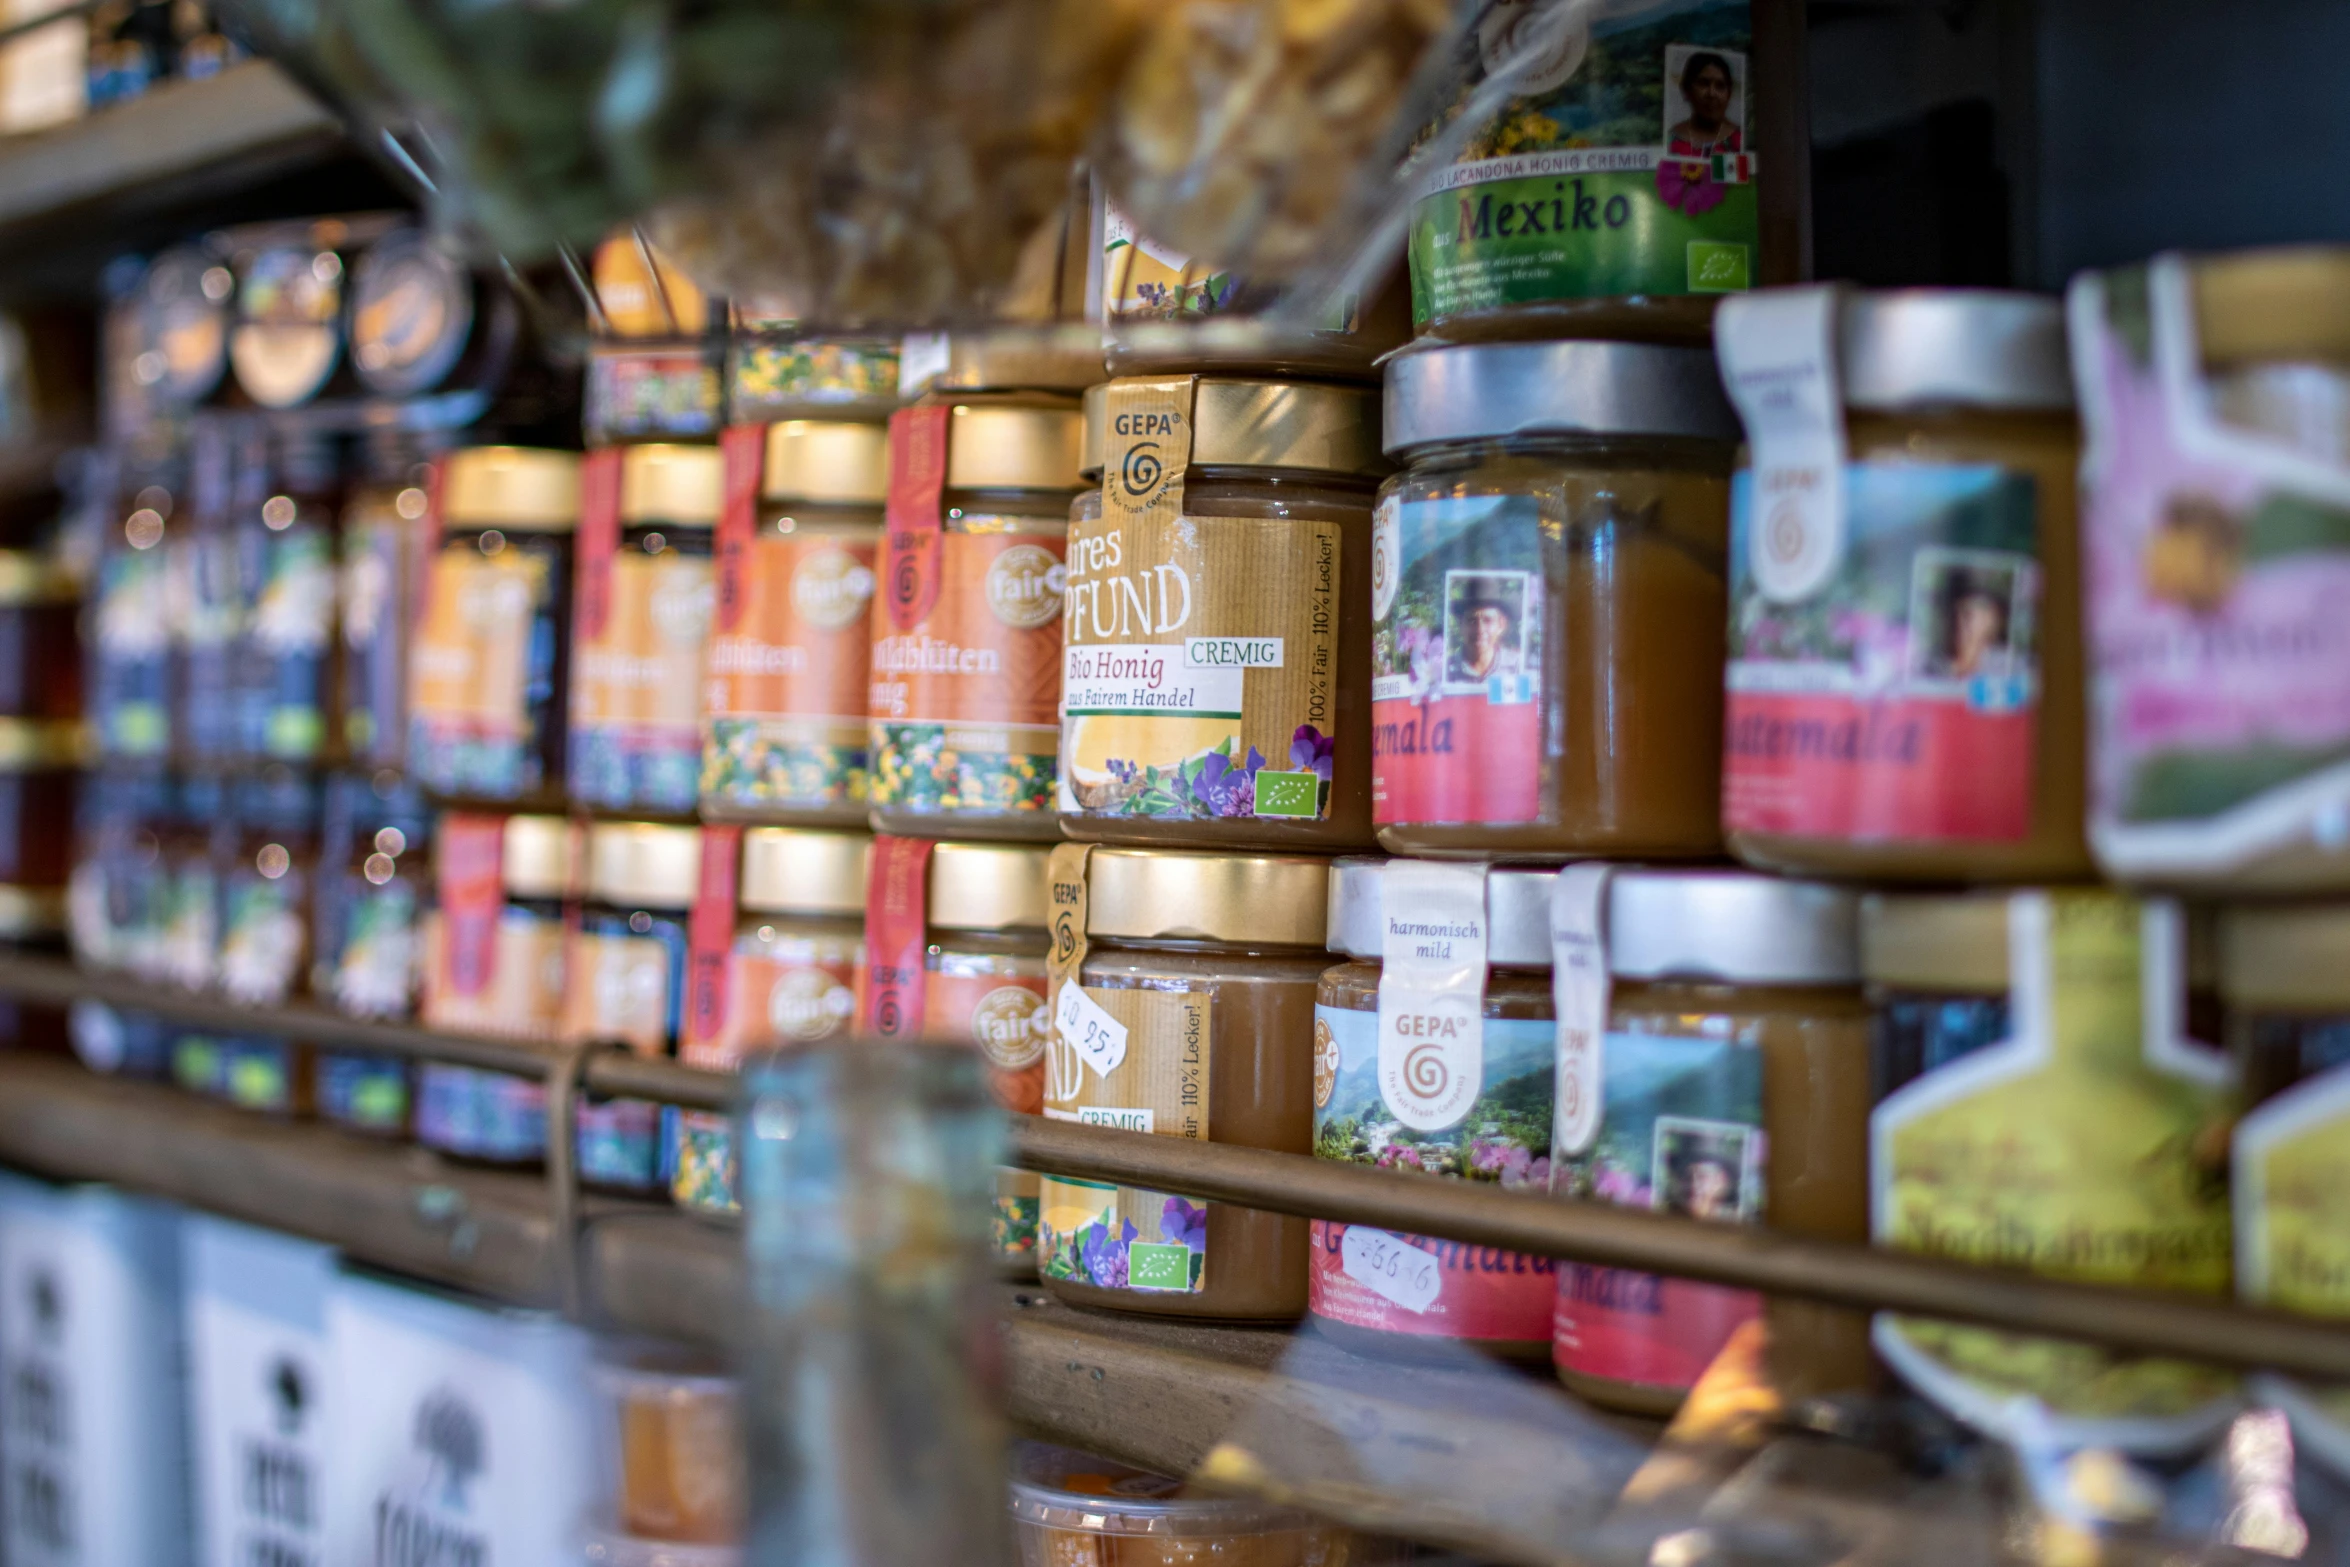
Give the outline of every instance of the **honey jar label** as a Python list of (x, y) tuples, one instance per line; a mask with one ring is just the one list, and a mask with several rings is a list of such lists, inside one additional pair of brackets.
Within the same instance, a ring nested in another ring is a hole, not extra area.
[(582, 1102), (576, 1109), (575, 1126), (577, 1174), (582, 1182), (627, 1190), (649, 1190), (656, 1186), (660, 1175), (660, 1147), (661, 1107), (643, 1100), (617, 1099), (603, 1102)]
[(687, 955), (687, 930), (676, 920), (654, 917), (642, 932), (626, 917), (593, 916), (573, 938), (569, 955), (562, 1037), (621, 1044), (644, 1056), (664, 1056), (678, 1033)]
[(1335, 744), (1335, 697), (1340, 533), (1336, 524), (1298, 520), (1144, 515), (1123, 519), (1106, 508), (1101, 518), (1071, 526), (1059, 809), (1097, 816), (1187, 819), (1246, 816), (1321, 820), (1329, 811)]
[(863, 1024), (867, 1030), (889, 1038), (915, 1033), (926, 1016), (927, 880), (933, 841), (881, 835), (874, 838), (868, 875), (865, 935), (866, 964)]
[(938, 539), (938, 586), (930, 612), (906, 631), (876, 626), (869, 692), (872, 803), (878, 807), (944, 812), (1047, 813), (1053, 810), (1061, 671), (1065, 537), (1051, 533), (1013, 531), (1024, 519), (969, 517)]
[[(1043, 1113), (1049, 1118), (1195, 1140), (1209, 1139), (1211, 1000), (1206, 994), (1072, 985), (1125, 1032), (1126, 1048), (1110, 1070), (1088, 1060), (1067, 1032), (1056, 1028), (1048, 1048)], [(1108, 1289), (1197, 1293), (1202, 1287), (1211, 1209), (1183, 1197), (1103, 1183), (1047, 1176), (1041, 1183), (1039, 1234), (1041, 1276)]]
[(408, 1015), (416, 989), (420, 965), (417, 895), (412, 885), (397, 879), (385, 885), (365, 887), (348, 893), (342, 949), (335, 962), (332, 978), (332, 999), (339, 1010), (356, 1017), (402, 1018)]
[(2041, 572), (2037, 485), (2032, 475), (1990, 464), (1854, 463), (1843, 469), (1844, 541), (1815, 588), (1793, 600), (1771, 591), (1760, 566), (1773, 552), (1765, 535), (1775, 526), (1756, 474), (1740, 472), (1733, 483), (1723, 811), (1729, 830), (1856, 842), (2014, 842), (2029, 834), (2037, 761)]
[(709, 639), (701, 793), (707, 805), (748, 808), (863, 803), (869, 794), (867, 697), (872, 675), (868, 612), (875, 589), (875, 548), (870, 541), (814, 536), (753, 538), (742, 547), (738, 614)]
[(303, 967), (307, 941), (304, 921), (300, 910), (301, 872), (277, 863), (275, 876), (247, 867), (229, 877), (224, 890), (219, 975), (221, 990), (232, 1000), (259, 1005), (281, 1004), (292, 994)]
[(711, 353), (698, 349), (627, 349), (600, 345), (592, 351), (584, 391), (583, 425), (589, 440), (597, 442), (708, 438), (719, 426), (722, 406), (719, 362)]
[(1484, 996), (1487, 968), (1486, 867), (1396, 860), (1383, 872), (1382, 969), (1377, 998), (1378, 1082), (1384, 1107), (1401, 1125), (1416, 1133), (1440, 1133), (1459, 1124), (1471, 1111), (1484, 1080)]
[(1005, 1110), (1037, 1115), (1043, 1108), (1050, 1021), (1045, 974), (1004, 974), (987, 958), (962, 961), (949, 952), (940, 956), (938, 968), (926, 976), (923, 1031), (927, 1037), (972, 1043), (981, 1051), (992, 1092)]
[(737, 943), (729, 962), (729, 987), (733, 997), (725, 1030), (713, 1038), (697, 1041), (680, 1052), (689, 1065), (732, 1070), (747, 1052), (765, 1047), (808, 1043), (844, 1034), (856, 1024), (857, 959), (853, 953), (829, 961), (802, 954), (783, 955), (755, 948), (748, 940)]
[(583, 638), (575, 650), (569, 766), (571, 793), (584, 802), (607, 807), (689, 811), (695, 804), (700, 772), (700, 733), (697, 710), (715, 589), (711, 560), (667, 549), (656, 556), (630, 551), (610, 562), (608, 607), (597, 633)]
[(942, 589), (943, 500), (951, 434), (950, 407), (910, 407), (896, 412), (890, 422), (888, 483), (885, 500), (885, 572), (884, 607), (890, 626), (900, 633), (915, 631), (929, 616)]
[(681, 1207), (710, 1212), (730, 1213), (740, 1211), (730, 1117), (722, 1113), (673, 1109), (668, 1119), (671, 1169), (670, 1194)]
[(545, 1091), (543, 1083), (506, 1074), (427, 1062), (419, 1072), (415, 1121), (415, 1137), (424, 1145), (479, 1159), (512, 1161), (539, 1158), (545, 1147)]
[(867, 341), (743, 335), (738, 331), (730, 347), (727, 389), (729, 417), (744, 422), (890, 409), (899, 399), (899, 343), (891, 340)]
[(408, 1065), (398, 1058), (330, 1054), (321, 1056), (316, 1064), (316, 1098), (320, 1117), (366, 1131), (399, 1133), (407, 1127), (409, 1106)]
[(2341, 1194), (2350, 1191), (2350, 1072), (2336, 1066), (2261, 1104), (2239, 1123), (2233, 1137), (2232, 1184), (2238, 1293), (2247, 1301), (2317, 1315), (2350, 1316), (2350, 1234), (2339, 1221)]
[(2068, 315), (2084, 428), (2082, 541), (2090, 673), (2091, 841), (2108, 875), (2157, 881), (2223, 878), (2253, 867), (2276, 871), (2313, 844), (2336, 845), (2350, 794), (2350, 621), (2341, 610), (2350, 589), (2350, 469), (2330, 432), (2334, 417), (2285, 390), (2274, 361), (2240, 367), (2225, 380), (2201, 374), (2193, 264), (2175, 255), (2117, 273), (2082, 275), (2072, 288)]
[[(494, 907), (485, 922), (454, 918), (445, 907), (424, 917), (419, 934), (428, 960), (421, 1015), (428, 1026), (442, 1031), (550, 1041), (560, 1034), (565, 1005), (566, 935), (562, 922), (516, 906)], [(438, 849), (446, 855), (447, 837), (444, 831)]]
[(1749, 9), (1744, 0), (1668, 0), (1571, 30), (1552, 25), (1559, 14), (1535, 3), (1490, 6), (1467, 39), (1463, 94), (1489, 90), (1504, 75), (1517, 93), (1489, 122), (1456, 130), (1441, 120), (1430, 136), (1459, 145), (1450, 162), (1432, 172), (1413, 210), (1407, 241), (1415, 324), (1508, 307), (1621, 296), (1725, 293), (1752, 287), (1758, 227)]
[(246, 754), (297, 762), (315, 759), (326, 741), (327, 661), (334, 628), (336, 587), (332, 540), (325, 528), (292, 525), (275, 532), (271, 518), (293, 519), (293, 505), (281, 496), (267, 503), (262, 529), (247, 535), (251, 599), (245, 610), (244, 652), (239, 694), (241, 747)]
[(171, 735), (169, 643), (171, 593), (166, 551), (155, 547), (163, 530), (158, 522), (145, 548), (113, 549), (101, 561), (90, 620), (92, 630), (91, 711), (102, 752), (117, 757), (157, 757), (169, 750)]
[[(680, 1055), (726, 1036), (732, 1029), (735, 995), (733, 949), (737, 907), (737, 872), (741, 851), (741, 828), (711, 824), (700, 831), (698, 879), (695, 900), (688, 919), (687, 991), (680, 1041)], [(731, 1068), (731, 1054), (722, 1062), (709, 1063)]]
[[(1596, 1129), (1589, 1144), (1572, 1153), (1561, 1150), (1553, 1164), (1552, 1189), (1557, 1195), (1726, 1223), (1759, 1224), (1764, 1216), (1763, 1062), (1758, 1024), (1701, 1015), (1658, 1023), (1687, 1032), (1608, 1030), (1598, 1054)], [(1750, 1292), (1625, 1269), (1566, 1262), (1559, 1263), (1552, 1357), (1563, 1372), (1666, 1388), (1692, 1386), (1739, 1326), (1761, 1313), (1761, 1296)]]
[[(1420, 1130), (1398, 1110), (1382, 1063), (1380, 1018), (1376, 1012), (1318, 1005), (1315, 1016), (1315, 1155), (1351, 1163), (1492, 1182), (1507, 1190), (1545, 1191), (1549, 1183), (1552, 1110), (1552, 1024), (1545, 1019), (1482, 1018), (1482, 1051), (1463, 1112), (1442, 1130)], [(1540, 1345), (1549, 1343), (1556, 1283), (1553, 1261), (1508, 1251), (1317, 1220), (1312, 1224), (1308, 1309), (1324, 1320), (1398, 1333)], [(1407, 1110), (1424, 1096), (1399, 1082)]]
[(1384, 497), (1375, 514), (1373, 571), (1372, 796), (1376, 823), (1526, 823), (1541, 819), (1545, 602), (1540, 503), (1529, 495), (1407, 501)]
[(208, 864), (195, 860), (182, 863), (168, 879), (159, 951), (160, 977), (188, 989), (209, 988), (217, 973), (219, 922), (218, 880)]
[[(2011, 1038), (1982, 1046), (1888, 1094), (1871, 1115), (1871, 1226), (1876, 1243), (1965, 1262), (2027, 1269), (2061, 1278), (2150, 1289), (2227, 1294), (2233, 1258), (2226, 1159), (2234, 1096), (2225, 1056), (2184, 1036), (2184, 921), (2174, 904), (2143, 904), (2102, 890), (2013, 894), (2008, 901)], [(2232, 1413), (2235, 1378), (2212, 1367), (2117, 1354), (2092, 1346), (1884, 1314), (1872, 1330), (1878, 1351), (1909, 1384), (1974, 1427), (2011, 1440), (2023, 1419), (2059, 1448), (2090, 1444), (2132, 1451), (2176, 1451), (2210, 1433)]]
[(486, 556), (469, 542), (446, 546), (431, 559), (424, 610), (410, 651), (409, 746), (411, 765), (431, 786), (454, 789), (472, 782), (497, 793), (519, 792), (529, 734), (528, 687), (532, 671), (532, 628), (550, 590), (547, 556), (513, 549)]

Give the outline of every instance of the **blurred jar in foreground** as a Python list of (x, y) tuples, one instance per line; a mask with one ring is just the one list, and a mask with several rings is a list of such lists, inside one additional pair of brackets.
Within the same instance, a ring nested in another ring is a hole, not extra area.
[[(564, 1010), (568, 905), (577, 894), (581, 849), (572, 825), (559, 817), (443, 814), (435, 832), (435, 906), (424, 925), (423, 1023), (436, 1030), (553, 1042), (561, 1033)], [(419, 1071), (414, 1123), (418, 1142), (453, 1154), (502, 1165), (536, 1163), (545, 1153), (545, 1092), (543, 1082), (510, 1074), (428, 1062)]]
[[(2203, 1294), (2227, 1293), (2234, 1268), (2227, 1157), (2236, 1108), (2235, 1075), (2195, 994), (2188, 919), (2180, 907), (2083, 887), (1968, 895), (1870, 895), (1862, 924), (1863, 962), (1875, 1011), (1876, 1104), (1870, 1119), (1872, 1239), (1880, 1245), (2096, 1283)], [(2021, 1431), (2060, 1448), (2091, 1443), (2141, 1455), (2183, 1452), (2214, 1434), (2235, 1412), (2237, 1377), (2219, 1368), (1887, 1313), (1873, 1325), (1875, 1348), (1907, 1385), (1976, 1429), (2012, 1442)]]
[[(1868, 1237), (1868, 1013), (1860, 992), (1855, 899), (1847, 890), (1732, 871), (1612, 871), (1586, 864), (1561, 873), (1552, 939), (1605, 931), (1606, 1018), (1561, 1016), (1551, 1188), (1555, 1195), (1852, 1243)], [(1597, 1405), (1655, 1415), (1671, 1414), (1744, 1323), (1763, 1316), (1770, 1327), (1773, 1381), (1796, 1397), (1853, 1390), (1867, 1381), (1866, 1319), (1799, 1301), (1767, 1301), (1755, 1292), (1622, 1268), (1560, 1262), (1553, 1357), (1563, 1383)], [(1587, 1037), (1597, 1050), (1570, 1048)]]
[(1197, 1494), (1183, 1482), (1085, 1453), (1036, 1442), (1020, 1442), (1013, 1450), (1010, 1507), (1020, 1567), (1194, 1567), (1205, 1562), (1243, 1567), (1367, 1567), (1404, 1561), (1404, 1549), (1391, 1542), (1360, 1536), (1296, 1510), (1249, 1499)]
[(731, 1544), (742, 1537), (744, 1504), (744, 1450), (739, 1387), (714, 1365), (681, 1349), (626, 1345), (606, 1352), (592, 1374), (608, 1411), (608, 1493), (614, 1498), (610, 1521), (632, 1541), (695, 1545)]
[(564, 776), (565, 682), (569, 663), (573, 540), (579, 513), (580, 464), (577, 454), (510, 447), (483, 447), (453, 453), (442, 468), (437, 541), (430, 548), (409, 660), (407, 768), (421, 785), (439, 795), (502, 802), (521, 801), (558, 786)]
[(1725, 538), (1736, 427), (1711, 356), (1698, 349), (1584, 342), (1421, 346), (1388, 364), (1383, 441), (1409, 467), (1381, 488), (1372, 541), (1372, 813), (1382, 848), (1401, 855), (1700, 858), (1718, 852)]
[[(715, 619), (708, 647), (700, 803), (707, 816), (861, 829), (865, 824), (870, 781), (867, 711), (872, 605), (888, 468), (886, 431), (878, 425), (791, 419), (764, 428), (756, 517), (731, 511), (721, 518)], [(729, 431), (727, 462), (747, 461)]]
[[(862, 925), (870, 840), (865, 834), (754, 827), (741, 835), (737, 905), (715, 1016), (705, 1019), (697, 1003), (678, 1053), (686, 1065), (731, 1072), (758, 1050), (807, 1044), (844, 1035), (853, 1028), (864, 957)], [(681, 1207), (722, 1212), (739, 1208), (731, 1116), (721, 1112), (672, 1108), (666, 1111), (673, 1164), (672, 1194)]]
[(2350, 739), (2350, 644), (2340, 606), (2350, 587), (2350, 321), (2339, 305), (2350, 279), (2350, 249), (2305, 247), (2201, 257), (2166, 255), (2140, 265), (2075, 277), (2068, 317), (2086, 439), (2081, 476), (2091, 712), (2091, 839), (2101, 871), (2117, 880), (2245, 893), (2314, 892), (2350, 888), (2350, 774), (2340, 763)]
[(990, 1345), (998, 1328), (987, 1239), (990, 1171), (1002, 1158), (1002, 1127), (974, 1053), (965, 1048), (868, 1041), (779, 1052), (745, 1069), (742, 1168), (749, 1311), (742, 1337), (750, 1471), (748, 1557), (762, 1561), (956, 1562), (961, 1567), (1006, 1567), (1009, 1543), (1003, 1526), (1004, 1430)]
[(1766, 870), (1894, 881), (2046, 881), (2085, 877), (2080, 581), (2076, 518), (2079, 443), (2058, 304), (2030, 294), (1944, 288), (1861, 292), (1826, 287), (1768, 291), (1724, 305), (1717, 332), (1723, 376), (1745, 417), (1752, 461), (1733, 480), (1723, 825), (1734, 854)]
[[(589, 829), (586, 890), (567, 956), (563, 1038), (619, 1045), (641, 1056), (664, 1057), (674, 1052), (685, 1001), (689, 919), (700, 882), (700, 829), (659, 824), (598, 822)], [(660, 1147), (661, 1107), (647, 1101), (582, 1099), (578, 1111), (578, 1174), (586, 1183), (647, 1191), (658, 1183), (664, 1162)]]

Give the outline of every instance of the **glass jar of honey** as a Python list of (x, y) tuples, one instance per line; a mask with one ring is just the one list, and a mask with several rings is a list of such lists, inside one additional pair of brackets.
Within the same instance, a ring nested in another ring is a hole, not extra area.
[(1710, 355), (1697, 349), (1596, 342), (1435, 346), (1402, 353), (1387, 366), (1386, 449), (1411, 465), (1382, 488), (1371, 549), (1372, 810), (1381, 846), (1396, 854), (1698, 858), (1717, 853), (1724, 569), (1729, 474), (1737, 428)]
[(892, 418), (892, 486), (872, 644), (869, 704), (873, 777), (870, 820), (876, 832), (936, 839), (1002, 838), (1050, 841), (1060, 834), (1053, 814), (1061, 673), (1065, 557), (1082, 422), (1077, 399), (1034, 393), (933, 392)]
[[(684, 1002), (689, 936), (688, 917), (700, 885), (700, 836), (698, 828), (647, 823), (598, 822), (589, 829), (587, 886), (566, 962), (565, 1039), (620, 1045), (641, 1056), (665, 1057), (674, 1051)], [(582, 1100), (578, 1117), (578, 1169), (583, 1182), (632, 1190), (654, 1188), (660, 1174), (659, 1107), (643, 1100)]]
[(407, 769), (423, 787), (445, 797), (515, 803), (547, 793), (564, 778), (565, 690), (570, 658), (573, 536), (579, 517), (579, 459), (576, 454), (514, 447), (481, 447), (454, 452), (443, 463), (440, 484), (437, 545), (430, 551), (409, 659)]
[(1370, 846), (1371, 722), (1365, 706), (1370, 640), (1346, 608), (1371, 596), (1371, 511), (1379, 457), (1375, 397), (1366, 389), (1310, 383), (1188, 376), (1110, 382), (1102, 398), (1101, 503), (1076, 507), (1070, 533), (1059, 795), (1060, 827), (1074, 839), (1176, 846), (1316, 850)]
[(721, 551), (715, 620), (708, 651), (700, 798), (708, 817), (863, 829), (870, 792), (866, 690), (870, 679), (870, 615), (888, 472), (886, 430), (880, 425), (793, 419), (766, 427), (759, 505), (752, 536)]
[[(2082, 653), (2076, 507), (2079, 448), (2061, 307), (2053, 299), (1988, 290), (1772, 290), (1724, 306), (1718, 336), (1725, 379), (1747, 418), (1752, 461), (1734, 480), (1722, 820), (1733, 853), (1764, 869), (1891, 881), (2021, 882), (2085, 878)], [(1813, 419), (1790, 418), (1784, 383), (1796, 363), (1817, 395)]]
[[(1313, 1142), (1315, 990), (1326, 964), (1328, 860), (1307, 857), (1073, 846), (1067, 885), (1087, 943), (1056, 990), (1056, 1026), (1047, 1049), (1043, 1110), (1051, 1117), (1201, 1141), (1305, 1154)], [(1040, 1275), (1047, 1289), (1076, 1304), (1157, 1315), (1232, 1320), (1291, 1320), (1307, 1309), (1308, 1221), (1155, 1191), (1047, 1176), (1040, 1199)], [(1056, 909), (1064, 880), (1055, 862)]]

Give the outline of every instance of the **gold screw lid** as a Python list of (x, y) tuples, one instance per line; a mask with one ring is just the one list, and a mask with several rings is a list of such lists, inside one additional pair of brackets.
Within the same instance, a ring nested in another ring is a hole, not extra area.
[(596, 902), (622, 906), (683, 910), (694, 904), (700, 881), (700, 839), (699, 828), (649, 823), (607, 823), (594, 823), (589, 832), (588, 897)]
[(508, 446), (465, 448), (449, 455), (442, 473), (441, 508), (444, 526), (493, 527), (517, 531), (567, 531), (577, 526), (580, 458), (577, 453)]
[(939, 843), (934, 848), (929, 862), (927, 920), (933, 928), (967, 930), (1044, 929), (1047, 924), (1047, 848), (979, 843)]
[(761, 493), (769, 499), (879, 505), (886, 499), (888, 475), (887, 432), (881, 425), (833, 421), (789, 420), (769, 426)]
[(1191, 461), (1193, 465), (1277, 468), (1372, 476), (1388, 470), (1380, 449), (1380, 393), (1374, 389), (1295, 382), (1201, 376), (1195, 378)]
[(748, 829), (743, 836), (738, 902), (747, 911), (785, 915), (856, 916), (864, 911), (871, 838), (865, 834), (764, 827)]
[(1105, 938), (1184, 939), (1322, 947), (1326, 939), (1330, 860), (1323, 858), (1283, 855), (1243, 855), (1103, 847), (1088, 860), (1088, 934)]
[(2009, 990), (2008, 896), (2002, 892), (1943, 895), (1867, 895), (1862, 902), (1860, 934), (1861, 968), (1867, 982), (1896, 989), (1996, 995)]
[(2190, 266), (2200, 351), (2207, 366), (2288, 361), (2350, 361), (2350, 247), (2297, 246), (2261, 249), (2195, 259)]
[(79, 722), (0, 718), (0, 774), (78, 766), (85, 756), (87, 736)]
[(519, 815), (505, 819), (501, 855), (502, 882), (508, 896), (539, 900), (558, 900), (570, 896), (577, 886), (573, 831), (570, 822), (559, 816)]
[(621, 472), (621, 518), (624, 523), (666, 522), (676, 524), (714, 526), (721, 506), (722, 461), (715, 447), (650, 444), (625, 448)]
[(2230, 1007), (2251, 1009), (2272, 1008), (2290, 1011), (2350, 1011), (2350, 904), (2241, 906), (2225, 909), (2219, 921), (2219, 990)]
[(1106, 431), (1108, 382), (1087, 389), (1083, 396), (1079, 464), (1080, 476), (1088, 480), (1097, 480), (1105, 467), (1107, 442)]
[(1022, 390), (1078, 392), (1105, 379), (1105, 350), (1099, 325), (1071, 323), (1062, 325), (1016, 326), (978, 332), (948, 334), (942, 351), (933, 345), (927, 355), (901, 357), (901, 377), (906, 377), (908, 358), (929, 360), (930, 369), (917, 362), (910, 384), (902, 385), (901, 394), (910, 397), (929, 390), (959, 391)]
[(1026, 398), (1018, 401), (954, 401), (950, 417), (946, 485), (958, 489), (1032, 489), (1073, 491), (1083, 485), (1079, 469), (1083, 419), (1080, 405), (1073, 399)]

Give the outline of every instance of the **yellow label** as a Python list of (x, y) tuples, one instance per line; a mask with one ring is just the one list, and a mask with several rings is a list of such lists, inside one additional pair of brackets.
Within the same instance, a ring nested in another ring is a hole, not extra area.
[[(2176, 909), (2087, 891), (2019, 894), (2010, 900), (2011, 1037), (1935, 1070), (1887, 1097), (1872, 1116), (1872, 1224), (1880, 1243), (1959, 1260), (2115, 1285), (2219, 1294), (2230, 1290), (2232, 1267), (2224, 1134), (2233, 1103), (2224, 1058), (2178, 1034), (2185, 965)], [(2152, 1451), (2181, 1445), (2226, 1417), (2233, 1377), (2185, 1362), (2121, 1356), (2083, 1345), (1908, 1318), (1879, 1318), (1877, 1346), (1906, 1380), (1977, 1427), (2006, 1435), (2022, 1399), (2038, 1400), (2057, 1439)]]
[(1104, 516), (1130, 520), (1149, 518), (1171, 523), (1182, 514), (1185, 475), (1191, 460), (1195, 378), (1160, 381), (1124, 380), (1110, 384), (1105, 409), (1106, 442), (1103, 496)]
[(2350, 1193), (2350, 1070), (2335, 1068), (2296, 1086), (2247, 1115), (2234, 1136), (2234, 1169), (2239, 1287), (2245, 1300), (2319, 1315), (2350, 1316), (2350, 1227), (2342, 1222), (2344, 1195)]
[(600, 635), (582, 643), (573, 684), (573, 716), (579, 724), (630, 724), (645, 728), (694, 729), (716, 587), (711, 559), (668, 550), (660, 555), (625, 552), (614, 559), (609, 611)]
[[(1208, 1139), (1211, 1001), (1206, 994), (1082, 985), (1082, 999), (1120, 1030), (1118, 1050), (1109, 1056), (1087, 1053), (1059, 1026), (1050, 1041), (1044, 1114), (1049, 1118), (1195, 1140)], [(1046, 1176), (1042, 1181), (1039, 1240), (1042, 1276), (1106, 1288), (1169, 1292), (1202, 1290), (1209, 1210), (1186, 1198), (1129, 1187)]]
[(519, 549), (485, 557), (472, 544), (458, 543), (445, 549), (430, 562), (426, 618), (418, 628), (411, 656), (411, 710), (418, 715), (463, 721), (495, 735), (520, 735), (526, 726), (526, 684), (534, 608), (545, 590), (546, 558)]

